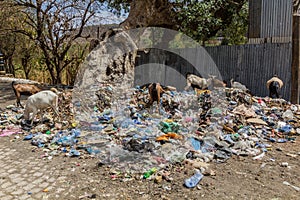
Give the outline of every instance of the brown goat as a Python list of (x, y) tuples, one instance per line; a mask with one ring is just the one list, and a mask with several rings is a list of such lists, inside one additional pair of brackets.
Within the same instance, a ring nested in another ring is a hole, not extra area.
[(222, 81), (216, 78), (217, 77), (213, 75), (209, 75), (209, 76), (212, 80), (212, 86), (215, 87), (226, 87), (226, 83), (223, 82), (225, 81)]
[(15, 81), (12, 82), (12, 87), (17, 98), (17, 106), (24, 108), (21, 104), (20, 99), (22, 94), (23, 95), (31, 95), (37, 93), (41, 91), (41, 89), (35, 85), (31, 84), (23, 83), (15, 83)]
[(161, 85), (159, 84), (161, 83), (153, 83), (149, 85), (148, 90), (150, 96), (150, 100), (149, 102), (151, 106), (154, 102), (155, 100), (157, 103), (157, 110), (159, 114), (160, 112), (160, 99), (163, 93), (165, 93), (165, 92)]
[(143, 85), (139, 88), (143, 89), (148, 88), (149, 98), (149, 103), (148, 105), (150, 109), (150, 105), (151, 107), (156, 100), (157, 103), (157, 112), (160, 113), (160, 100), (162, 95), (168, 91), (175, 91), (176, 89), (176, 88), (169, 86), (164, 86), (159, 83), (148, 83)]

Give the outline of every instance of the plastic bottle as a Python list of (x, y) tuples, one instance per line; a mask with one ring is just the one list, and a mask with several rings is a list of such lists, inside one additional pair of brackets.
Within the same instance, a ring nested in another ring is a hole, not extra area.
[(31, 132), (30, 134), (24, 137), (24, 140), (31, 140), (33, 138), (33, 134)]
[(195, 138), (191, 137), (193, 138), (190, 138), (190, 141), (195, 151), (196, 150), (200, 150), (201, 148), (201, 142)]
[(280, 127), (279, 130), (280, 131), (284, 133), (288, 133), (291, 132), (292, 128), (292, 126), (290, 125), (287, 125)]
[(284, 143), (288, 141), (289, 140), (282, 138), (280, 138), (276, 141), (279, 143)]
[(185, 186), (189, 188), (192, 188), (196, 186), (203, 177), (203, 173), (202, 175), (201, 172), (198, 170), (196, 170), (196, 173), (192, 176), (189, 178), (185, 179)]
[(143, 174), (143, 178), (145, 179), (148, 178), (158, 170), (154, 167), (155, 168), (152, 168), (148, 171)]
[(125, 120), (121, 122), (121, 128), (125, 128), (123, 129), (129, 128), (129, 126), (134, 124), (132, 120), (130, 119), (125, 119)]
[(105, 127), (102, 125), (95, 125), (93, 124), (90, 126), (90, 130), (93, 131), (100, 131)]
[(93, 155), (100, 153), (100, 150), (95, 147), (89, 147), (85, 149), (87, 150), (86, 151), (90, 154), (95, 154)]
[(80, 156), (80, 152), (73, 148), (71, 150), (70, 148), (69, 155), (72, 156), (76, 156), (74, 157), (79, 156)]
[(50, 129), (49, 131), (48, 129), (46, 132), (47, 135), (50, 135), (51, 133)]
[(79, 129), (73, 129), (71, 130), (72, 136), (76, 138), (80, 136), (81, 132)]
[(293, 112), (291, 110), (287, 110), (282, 114), (282, 118), (293, 119), (294, 115), (293, 117)]

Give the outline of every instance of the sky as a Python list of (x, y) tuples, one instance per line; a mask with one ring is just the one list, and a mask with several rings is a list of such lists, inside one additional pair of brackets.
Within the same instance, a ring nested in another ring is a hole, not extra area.
[(109, 11), (109, 8), (105, 4), (101, 6), (101, 11), (95, 15), (95, 17), (91, 20), (91, 24), (95, 25), (104, 24), (118, 24), (125, 20), (128, 16), (129, 13), (125, 13), (124, 10), (121, 10), (121, 14), (122, 15), (118, 16), (111, 11)]
[(91, 25), (108, 24), (118, 24), (125, 20), (127, 18), (128, 14), (126, 14), (123, 16), (121, 16), (119, 17), (111, 12), (107, 11), (102, 11), (101, 13), (97, 13), (91, 20), (89, 24)]

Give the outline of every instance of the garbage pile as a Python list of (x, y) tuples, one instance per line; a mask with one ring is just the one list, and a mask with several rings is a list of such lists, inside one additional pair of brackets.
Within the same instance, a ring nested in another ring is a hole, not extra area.
[(24, 140), (30, 140), (33, 145), (40, 148), (44, 148), (50, 150), (49, 158), (53, 157), (50, 155), (59, 155), (59, 153), (66, 153), (71, 156), (77, 156), (81, 154), (76, 150), (75, 146), (78, 142), (78, 139), (80, 134), (80, 130), (76, 129), (76, 124), (74, 120), (74, 115), (72, 99), (72, 90), (65, 90), (59, 93), (59, 99), (58, 108), (60, 115), (59, 117), (56, 117), (53, 112), (52, 107), (43, 112), (41, 112), (36, 116), (32, 127), (25, 123), (25, 121), (23, 118), (24, 109), (19, 107), (15, 107), (15, 105), (10, 105), (6, 107), (0, 116), (0, 136), (6, 136), (17, 135), (14, 137), (19, 138), (18, 134), (24, 133)]
[(255, 97), (247, 93), (237, 89), (226, 88), (209, 91), (198, 90), (189, 92), (169, 92), (163, 95), (161, 101), (162, 106), (159, 115), (156, 111), (156, 104), (148, 106), (148, 90), (137, 87), (129, 91), (133, 95), (129, 98), (121, 98), (117, 99), (116, 107), (113, 106), (104, 110), (94, 109), (98, 120), (88, 124), (81, 122), (82, 129), (91, 132), (82, 139), (87, 147), (93, 150), (91, 152), (99, 157), (101, 165), (109, 165), (121, 171), (140, 172), (154, 168), (161, 169), (169, 164), (182, 163), (188, 160), (198, 163), (208, 163), (212, 161), (223, 162), (229, 159), (232, 155), (251, 156), (255, 159), (260, 159), (273, 143), (289, 142), (295, 140), (295, 136), (300, 134), (299, 124), (297, 122), (300, 115), (299, 106), (291, 104), (282, 99), (275, 99)]
[[(126, 95), (120, 95), (117, 99), (114, 86), (107, 85), (95, 93), (98, 99), (92, 106), (94, 121), (74, 120), (74, 114), (81, 104), (72, 104), (71, 98), (72, 90), (64, 91), (60, 96), (59, 112), (61, 116), (60, 120), (52, 118), (51, 109), (47, 114), (39, 115), (35, 126), (28, 130), (21, 130), (22, 109), (9, 106), (0, 116), (0, 136), (6, 136), (12, 134), (25, 133), (24, 140), (29, 140), (34, 145), (40, 148), (47, 148), (49, 157), (62, 153), (72, 156), (82, 156), (89, 155), (99, 158), (99, 165), (108, 165), (114, 169), (130, 173), (139, 172), (147, 172), (151, 174), (170, 165), (178, 163), (190, 165), (198, 170), (194, 177), (202, 179), (201, 174), (208, 170), (209, 161), (224, 162), (233, 155), (246, 156), (251, 156), (255, 159), (261, 159), (274, 143), (293, 142), (300, 133), (300, 105), (294, 105), (282, 99), (275, 99), (256, 97), (237, 89), (225, 88), (220, 88), (212, 90), (199, 90), (184, 92), (169, 91), (161, 97), (160, 113), (156, 112), (157, 104), (149, 105), (149, 101), (147, 88), (136, 87), (126, 91)], [(186, 180), (186, 187), (193, 187), (192, 180)], [(80, 115), (76, 119), (80, 119)]]

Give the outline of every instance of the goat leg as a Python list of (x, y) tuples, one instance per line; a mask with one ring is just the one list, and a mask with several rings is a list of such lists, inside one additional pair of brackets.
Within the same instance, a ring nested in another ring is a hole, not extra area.
[(183, 89), (186, 91), (191, 85), (191, 83), (189, 82), (187, 82), (187, 86)]
[(34, 119), (38, 111), (36, 108), (33, 112), (33, 113), (30, 119), (31, 121), (30, 125), (32, 126), (33, 124)]
[(19, 106), (22, 108), (24, 108), (21, 103), (20, 100), (20, 96), (17, 96), (17, 102), (16, 100), (17, 104), (17, 108)]
[(17, 108), (19, 105), (22, 109), (23, 108), (25, 107), (21, 105), (23, 104), (20, 103), (20, 101), (17, 101)]
[(157, 104), (157, 108), (159, 115), (160, 113), (160, 94), (158, 94)]
[(59, 121), (60, 119), (60, 118), (59, 114), (57, 110), (58, 109), (53, 106), (51, 106), (54, 111), (56, 118), (57, 116)]

